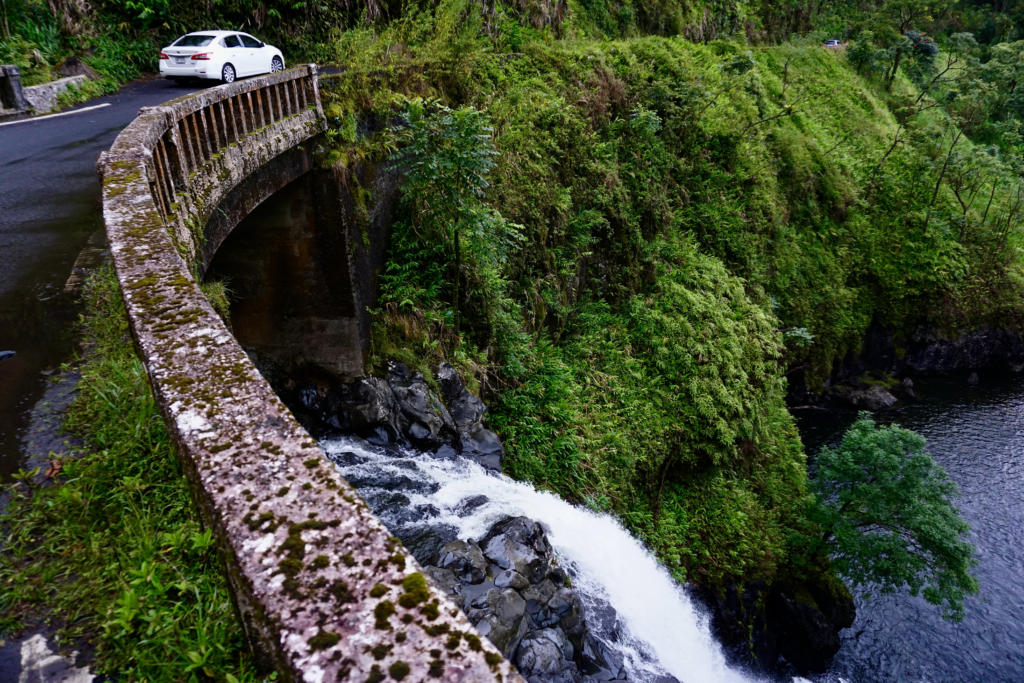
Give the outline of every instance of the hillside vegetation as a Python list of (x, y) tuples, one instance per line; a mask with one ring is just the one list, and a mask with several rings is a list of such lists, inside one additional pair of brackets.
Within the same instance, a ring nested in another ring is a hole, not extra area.
[[(921, 324), (953, 333), (986, 325), (1015, 327), (1020, 315), (1016, 175), (997, 147), (981, 147), (960, 134), (956, 117), (900, 71), (887, 89), (884, 77), (862, 76), (843, 52), (822, 49), (817, 41), (757, 48), (729, 40), (700, 45), (679, 37), (648, 37), (611, 41), (555, 37), (555, 31), (496, 23), (472, 4), (448, 3), (435, 13), (407, 17), (383, 31), (351, 31), (339, 41), (337, 58), (348, 70), (325, 86), (336, 127), (333, 163), (339, 167), (405, 147), (409, 133), (400, 124), (357, 136), (356, 119), (371, 113), (392, 122), (410, 107), (437, 111), (437, 131), (460, 110), (485, 112), (493, 131), (473, 134), (494, 161), (475, 201), (482, 223), (453, 212), (450, 225), (513, 238), (499, 258), (430, 226), (423, 207), (448, 184), (472, 181), (438, 171), (431, 181), (408, 186), (378, 315), (377, 357), (400, 356), (425, 368), (442, 356), (475, 373), (492, 405), (492, 420), (510, 450), (505, 471), (621, 518), (650, 544), (679, 578), (713, 586), (804, 572), (817, 561), (794, 551), (804, 520), (805, 456), (784, 402), (786, 370), (797, 368), (819, 388), (837, 360), (856, 352), (872, 321), (906, 332)], [(963, 206), (965, 177), (982, 199)], [(448, 149), (437, 132), (436, 154)]]

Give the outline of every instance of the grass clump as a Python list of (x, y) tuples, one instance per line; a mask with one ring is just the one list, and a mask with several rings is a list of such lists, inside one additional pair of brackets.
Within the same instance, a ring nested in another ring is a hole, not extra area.
[(82, 321), (84, 345), (77, 396), (65, 426), (84, 441), (82, 449), (65, 458), (63, 472), (47, 487), (18, 483), (9, 488), (10, 504), (0, 518), (6, 539), (0, 559), (0, 631), (11, 636), (23, 628), (56, 628), (60, 644), (78, 648), (83, 641), (95, 649), (94, 671), (128, 680), (197, 680), (209, 677), (257, 680), (230, 597), (210, 531), (203, 529), (170, 441), (148, 385), (145, 370), (135, 354), (116, 281), (110, 268), (90, 276), (85, 293), (87, 312)]

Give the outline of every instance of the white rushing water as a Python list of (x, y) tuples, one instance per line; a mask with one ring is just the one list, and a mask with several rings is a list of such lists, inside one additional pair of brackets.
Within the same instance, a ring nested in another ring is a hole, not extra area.
[[(621, 650), (633, 681), (655, 679), (665, 671), (685, 683), (736, 681), (751, 680), (745, 675), (728, 667), (720, 647), (711, 634), (706, 616), (645, 548), (612, 517), (571, 505), (554, 495), (491, 473), (464, 459), (439, 459), (412, 453), (387, 452), (352, 438), (335, 438), (321, 444), (334, 459), (347, 452), (355, 455), (341, 473), (357, 478), (362, 468), (395, 473), (441, 487), (434, 493), (420, 494), (403, 491), (413, 506), (432, 507), (436, 515), (428, 522), (452, 525), (462, 540), (480, 539), (495, 522), (507, 516), (525, 516), (542, 523), (549, 531), (549, 540), (588, 609), (603, 601), (616, 610), (626, 636), (611, 645)], [(488, 500), (467, 513), (465, 501), (484, 495)]]

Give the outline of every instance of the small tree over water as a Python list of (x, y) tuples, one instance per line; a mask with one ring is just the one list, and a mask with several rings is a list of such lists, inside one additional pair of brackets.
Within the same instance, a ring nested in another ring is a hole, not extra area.
[(921, 595), (930, 603), (942, 606), (945, 618), (962, 619), (964, 599), (979, 589), (971, 570), (976, 563), (974, 546), (965, 539), (969, 528), (952, 501), (958, 494), (956, 485), (926, 451), (924, 437), (896, 425), (878, 428), (867, 413), (862, 413), (836, 449), (824, 448), (818, 456), (818, 472), (813, 484), (816, 500), (811, 514), (824, 531), (821, 539), (831, 554), (833, 568), (855, 585), (875, 585), (884, 593), (906, 588), (913, 595)]

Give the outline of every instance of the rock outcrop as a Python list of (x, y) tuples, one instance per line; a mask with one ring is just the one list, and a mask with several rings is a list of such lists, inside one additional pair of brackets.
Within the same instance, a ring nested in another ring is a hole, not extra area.
[(567, 682), (624, 680), (625, 672), (621, 658), (593, 636), (584, 620), (584, 606), (571, 584), (569, 576), (558, 564), (544, 529), (540, 524), (525, 517), (508, 517), (494, 524), (482, 538), (473, 542), (454, 540), (443, 546), (425, 571), (466, 613), (470, 620), (517, 668), (528, 681)]
[(441, 392), (439, 397), (420, 372), (411, 372), (403, 363), (391, 363), (384, 378), (370, 376), (320, 390), (315, 383), (299, 383), (302, 387), (283, 391), (298, 400), (287, 400), (300, 414), (300, 418), (313, 433), (338, 431), (355, 435), (380, 445), (406, 445), (441, 456), (461, 455), (493, 471), (500, 471), (504, 450), (498, 437), (482, 424), (486, 406), (466, 388), (464, 381), (449, 364), (443, 363), (437, 368), (436, 376)]
[(713, 631), (735, 660), (742, 663), (755, 662), (758, 667), (768, 671), (802, 674), (822, 672), (827, 669), (840, 646), (839, 632), (853, 623), (855, 610), (852, 596), (842, 582), (833, 576), (822, 573), (791, 581), (781, 580), (771, 585), (760, 582), (726, 586), (718, 593), (694, 586), (696, 593), (711, 611)]

